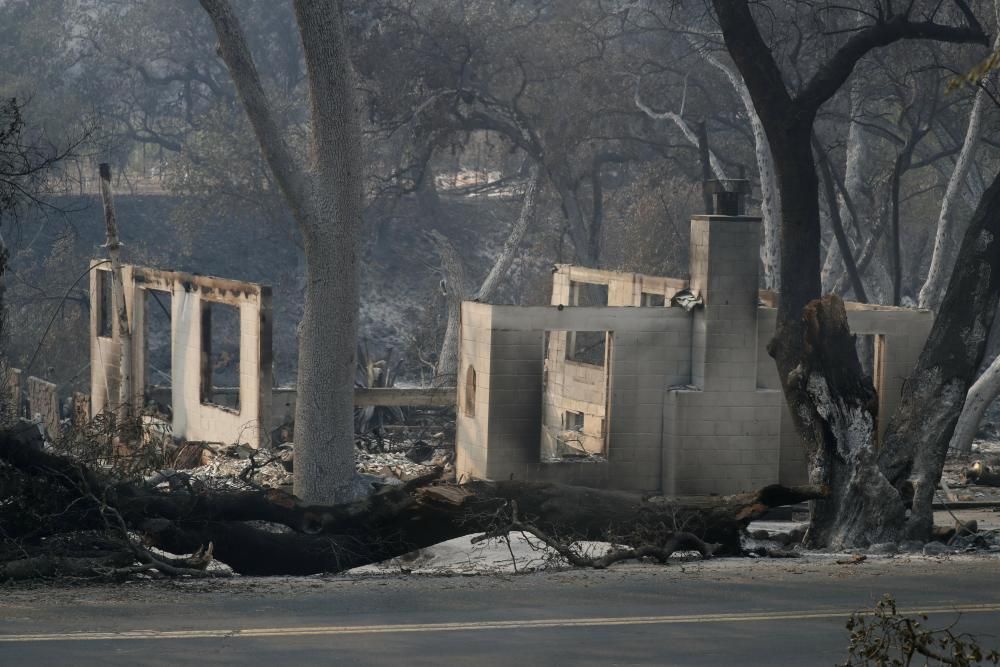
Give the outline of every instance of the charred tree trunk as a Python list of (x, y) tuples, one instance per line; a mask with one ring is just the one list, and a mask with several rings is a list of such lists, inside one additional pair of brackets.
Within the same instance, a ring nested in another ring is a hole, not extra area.
[(229, 71), (263, 155), (301, 231), (307, 260), (305, 306), (300, 329), (295, 430), (296, 455), (295, 492), (311, 501), (331, 503), (349, 497), (354, 475), (353, 390), (358, 323), (359, 255), (363, 205), (362, 141), (343, 5), (341, 1), (315, 2), (295, 0), (293, 6), (303, 51), (310, 96), (310, 164), (297, 161), (271, 107), (234, 8), (229, 0), (200, 0), (218, 36), (218, 50)]
[[(956, 27), (929, 22), (911, 22), (909, 13), (882, 15), (871, 24), (854, 32), (793, 97), (786, 86), (786, 80), (758, 28), (747, 0), (712, 0), (728, 50), (742, 74), (767, 134), (778, 175), (782, 204), (782, 289), (774, 338), (769, 346), (796, 426), (809, 451), (811, 482), (829, 487), (829, 497), (814, 504), (808, 540), (815, 545), (865, 544), (899, 532), (906, 517), (897, 483), (908, 477), (916, 459), (929, 454), (926, 447), (906, 452), (898, 441), (891, 449), (897, 453), (892, 475), (881, 475), (875, 454), (873, 388), (861, 369), (842, 303), (835, 297), (816, 301), (821, 293), (819, 252), (821, 235), (817, 177), (810, 143), (817, 110), (845, 84), (858, 61), (868, 52), (903, 39), (934, 39), (943, 41), (988, 43), (984, 33), (970, 13), (963, 14), (967, 25)], [(905, 415), (906, 397), (900, 423), (915, 442), (940, 437), (943, 423), (929, 423), (917, 414)], [(928, 343), (932, 359), (945, 352), (946, 334), (960, 334), (941, 322)], [(911, 406), (934, 414), (942, 410), (932, 394), (912, 395)], [(908, 384), (908, 391), (945, 376), (946, 371), (935, 364), (937, 370)], [(955, 312), (952, 320), (974, 330), (975, 314)], [(919, 492), (929, 494), (919, 509), (928, 518), (933, 486)], [(919, 465), (925, 483), (935, 466)], [(963, 284), (967, 295), (979, 289), (975, 284)]]
[[(879, 474), (875, 444), (877, 421), (877, 399), (874, 387), (858, 361), (854, 337), (850, 332), (843, 302), (834, 294), (808, 304), (803, 318), (805, 342), (803, 363), (789, 377), (789, 389), (798, 396), (797, 405), (811, 405), (813, 411), (805, 415), (803, 427), (814, 431), (807, 442), (815, 443), (810, 459), (810, 482), (830, 489), (829, 498), (813, 502), (811, 522), (806, 543), (813, 546), (839, 546), (873, 543), (873, 527), (899, 525), (904, 517), (900, 507), (882, 501), (885, 497), (894, 495), (894, 488)], [(848, 523), (852, 530), (844, 530), (844, 524), (847, 517), (865, 517)]]
[(908, 495), (912, 486), (913, 506), (906, 527), (906, 534), (916, 538), (927, 538), (931, 531), (933, 495), (941, 476), (950, 440), (970, 388), (975, 381), (986, 350), (989, 332), (995, 317), (1000, 289), (1000, 174), (987, 190), (969, 225), (960, 248), (955, 266), (929, 338), (913, 372), (904, 386), (900, 407), (890, 421), (880, 456), (880, 464), (886, 476), (901, 495)]

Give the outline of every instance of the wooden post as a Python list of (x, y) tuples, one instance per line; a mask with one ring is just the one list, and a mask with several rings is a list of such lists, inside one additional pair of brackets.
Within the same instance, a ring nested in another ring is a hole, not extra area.
[(131, 404), (133, 400), (132, 383), (132, 354), (131, 335), (124, 290), (123, 271), (120, 259), (121, 244), (119, 239), (111, 185), (111, 172), (109, 163), (100, 163), (99, 169), (101, 192), (107, 232), (105, 248), (107, 248), (111, 262), (113, 300), (116, 313), (115, 320), (120, 349), (119, 416), (125, 421), (132, 413)]

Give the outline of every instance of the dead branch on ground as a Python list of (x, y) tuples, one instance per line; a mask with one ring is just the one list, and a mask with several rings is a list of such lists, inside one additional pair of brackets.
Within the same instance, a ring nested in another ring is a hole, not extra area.
[[(307, 574), (342, 571), (391, 558), (461, 536), (495, 530), (493, 518), (514, 502), (538, 534), (570, 536), (575, 540), (607, 541), (627, 550), (606, 559), (604, 566), (629, 557), (667, 558), (675, 550), (693, 547), (704, 555), (740, 555), (740, 535), (750, 521), (763, 515), (770, 508), (820, 497), (822, 489), (769, 486), (755, 493), (724, 497), (649, 500), (632, 493), (516, 480), (471, 482), (461, 485), (438, 482), (439, 471), (402, 485), (386, 487), (355, 502), (333, 506), (309, 505), (277, 489), (226, 492), (197, 485), (156, 486), (139, 477), (123, 480), (91, 464), (33, 447), (11, 432), (0, 432), (0, 463), (17, 476), (56, 490), (66, 516), (26, 540), (38, 545), (49, 529), (65, 532), (92, 530), (114, 535), (128, 547), (134, 567), (146, 566), (164, 575), (205, 576), (200, 566), (208, 554), (244, 575)], [(206, 549), (194, 563), (178, 563), (154, 554), (152, 546), (170, 553), (193, 553)], [(140, 535), (142, 544), (124, 538)]]
[(511, 501), (509, 521), (501, 527), (487, 532), (473, 539), (472, 543), (478, 543), (492, 539), (505, 538), (512, 532), (518, 532), (532, 536), (557, 553), (570, 564), (576, 567), (604, 569), (615, 563), (627, 560), (640, 560), (646, 558), (651, 558), (665, 564), (671, 556), (679, 551), (698, 551), (703, 558), (710, 558), (720, 545), (707, 543), (691, 533), (683, 532), (665, 533), (661, 544), (643, 544), (634, 548), (613, 546), (604, 556), (597, 557), (587, 556), (572, 543), (559, 540), (539, 528), (529, 521), (523, 520), (519, 515), (517, 501)]

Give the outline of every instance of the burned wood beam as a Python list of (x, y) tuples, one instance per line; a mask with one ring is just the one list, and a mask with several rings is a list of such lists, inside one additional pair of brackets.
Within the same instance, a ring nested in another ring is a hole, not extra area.
[(372, 406), (402, 406), (425, 407), (454, 407), (457, 399), (456, 387), (437, 387), (435, 388), (355, 388), (354, 393), (354, 405), (359, 407)]

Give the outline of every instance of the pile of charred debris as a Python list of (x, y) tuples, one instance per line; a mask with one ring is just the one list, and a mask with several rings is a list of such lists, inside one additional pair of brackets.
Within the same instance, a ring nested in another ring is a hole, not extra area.
[[(253, 447), (244, 443), (225, 445), (218, 443), (186, 443), (174, 449), (171, 459), (173, 464), (146, 477), (145, 482), (161, 488), (172, 485), (196, 483), (217, 490), (239, 491), (257, 489), (275, 489), (292, 494), (294, 466), (294, 443), (283, 443), (274, 447)], [(399, 440), (392, 448), (370, 449), (366, 438), (358, 438), (355, 454), (356, 466), (359, 477), (375, 491), (384, 486), (399, 485), (434, 474), (447, 481), (454, 477), (454, 446), (444, 443), (430, 444), (422, 440)]]
[[(473, 542), (504, 538), (511, 532), (533, 539), (570, 566), (603, 568), (620, 561), (647, 560), (666, 563), (675, 555), (801, 557), (806, 501), (822, 497), (822, 488), (770, 486), (753, 493), (722, 497), (671, 498), (524, 481), (454, 481), (453, 449), (444, 429), (425, 429), (416, 435), (372, 433), (356, 440), (357, 481), (354, 500), (331, 506), (307, 505), (293, 495), (294, 444), (255, 448), (244, 444), (178, 443), (140, 422), (122, 425), (107, 414), (48, 443), (35, 423), (25, 422), (0, 430), (0, 581), (45, 577), (114, 580), (145, 578), (336, 573), (397, 558), (434, 545), (477, 534)], [(874, 545), (849, 557), (852, 564), (871, 554), (922, 552), (930, 556), (971, 551), (1000, 551), (1000, 532), (957, 517), (928, 544)], [(976, 461), (952, 462), (941, 489), (958, 506), (999, 482), (1000, 458), (986, 452)], [(579, 547), (586, 542), (608, 544), (605, 553), (588, 553)], [(771, 524), (778, 507), (790, 521)]]

